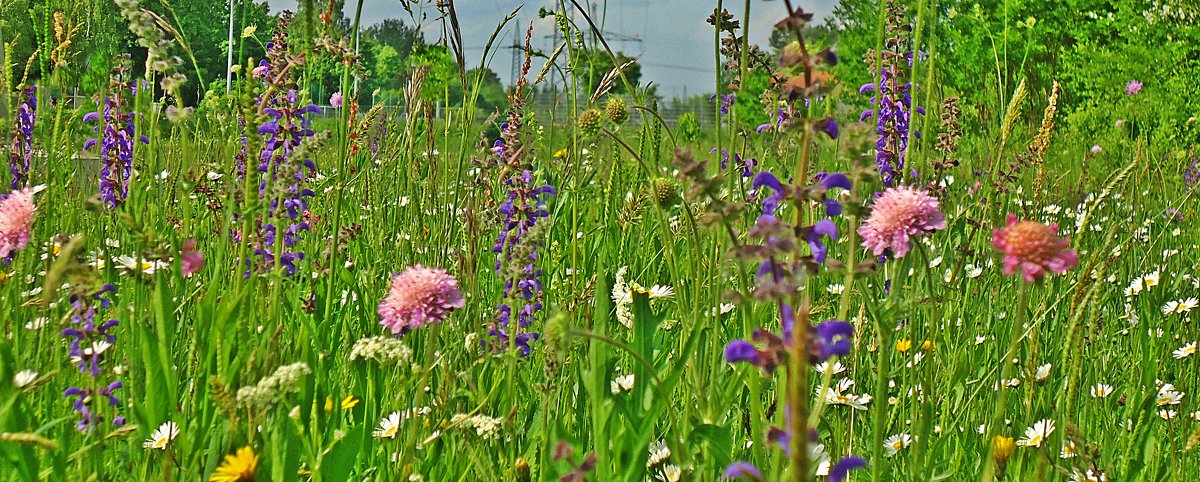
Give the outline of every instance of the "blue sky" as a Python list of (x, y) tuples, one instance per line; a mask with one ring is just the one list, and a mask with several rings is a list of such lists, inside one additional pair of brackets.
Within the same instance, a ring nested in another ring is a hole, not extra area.
[[(641, 38), (641, 42), (613, 42), (614, 35), (608, 35), (611, 47), (638, 58), (642, 64), (642, 82), (653, 81), (665, 97), (710, 92), (714, 89), (714, 67), (712, 29), (704, 21), (716, 6), (716, 0), (590, 0), (597, 12), (604, 12), (604, 31)], [(500, 20), (523, 4), (517, 18), (525, 25), (534, 21), (534, 46), (548, 52), (552, 51), (552, 39), (544, 37), (553, 33), (552, 21), (536, 19), (539, 7), (555, 5), (555, 0), (458, 0), (456, 6), (470, 65), (477, 65), (483, 52), (482, 48)], [(751, 6), (750, 41), (765, 45), (772, 25), (786, 14), (783, 1), (752, 0)], [(367, 26), (390, 17), (411, 21), (397, 0), (363, 0), (362, 25)], [(511, 50), (501, 50), (489, 63), (505, 83), (511, 82)], [(428, 39), (441, 38), (441, 27), (431, 1), (426, 3), (427, 17), (422, 23)], [(820, 17), (827, 15), (836, 4), (836, 0), (794, 1)], [(267, 0), (273, 11), (296, 8), (297, 0)], [(724, 5), (740, 19), (743, 2), (724, 1)], [(501, 45), (511, 45), (514, 29), (508, 28)], [(354, 9), (355, 0), (347, 0), (347, 10)], [(540, 69), (535, 60), (534, 71)], [(579, 0), (585, 6), (589, 0)]]

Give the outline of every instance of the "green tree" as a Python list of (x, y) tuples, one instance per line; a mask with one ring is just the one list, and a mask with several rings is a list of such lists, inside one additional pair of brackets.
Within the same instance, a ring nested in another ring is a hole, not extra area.
[[(614, 69), (613, 58), (603, 49), (584, 49), (576, 49), (570, 63), (570, 70), (579, 80), (589, 94), (595, 91), (602, 79)], [(631, 85), (636, 86), (640, 80), (641, 70), (640, 64), (633, 58), (621, 52), (614, 52), (620, 65), (634, 62), (624, 69), (624, 75)], [(625, 83), (618, 77), (614, 82), (610, 92), (614, 94), (624, 94), (628, 93)]]

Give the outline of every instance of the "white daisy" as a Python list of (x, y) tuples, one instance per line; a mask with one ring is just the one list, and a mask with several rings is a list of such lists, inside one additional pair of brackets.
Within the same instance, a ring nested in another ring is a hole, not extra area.
[(1044, 382), (1049, 377), (1052, 366), (1051, 364), (1045, 364), (1038, 367), (1035, 372), (1034, 376), (1037, 382)]
[(1168, 383), (1162, 386), (1158, 391), (1156, 400), (1157, 406), (1174, 405), (1179, 405), (1185, 393), (1179, 392), (1172, 384)]
[(158, 427), (152, 434), (150, 438), (143, 443), (143, 447), (147, 449), (153, 449), (166, 450), (167, 446), (179, 433), (179, 429), (178, 425), (171, 421), (167, 421)]
[(1192, 342), (1187, 344), (1186, 344), (1178, 349), (1173, 351), (1173, 357), (1177, 359), (1181, 359), (1189, 357), (1196, 353), (1197, 349), (1197, 342)]
[(822, 477), (828, 476), (831, 466), (831, 460), (824, 445), (820, 443), (809, 444), (810, 454), (810, 460), (815, 462), (817, 466), (816, 475)]
[(733, 311), (736, 307), (735, 305), (728, 303), (723, 303), (718, 306), (712, 309), (712, 315), (714, 317), (727, 314)]
[(1100, 383), (1102, 384), (1097, 384), (1090, 388), (1090, 393), (1093, 398), (1105, 398), (1112, 394), (1114, 390), (1111, 385), (1104, 384)]
[(1044, 419), (1037, 422), (1032, 426), (1026, 429), (1024, 439), (1020, 440), (1017, 444), (1023, 446), (1041, 447), (1044, 442), (1055, 430), (1054, 421), (1049, 419)]
[(831, 284), (826, 287), (826, 291), (830, 293), (835, 295), (839, 295), (843, 293), (845, 289), (845, 286), (841, 284)]
[(1157, 412), (1158, 416), (1164, 420), (1173, 420), (1177, 415), (1177, 411), (1168, 409), (1164, 409)]
[(91, 346), (83, 349), (82, 352), (82, 356), (71, 356), (70, 359), (73, 363), (78, 363), (82, 362), (84, 358), (102, 355), (105, 351), (113, 346), (113, 345), (106, 340), (100, 340), (98, 341), (93, 341)]
[(660, 439), (649, 446), (649, 457), (647, 463), (647, 469), (663, 463), (671, 456), (671, 449), (666, 445), (665, 441)]
[(1140, 294), (1144, 288), (1143, 278), (1136, 278), (1131, 282), (1129, 286), (1125, 289), (1124, 294), (1127, 297), (1132, 297), (1136, 296)]
[(912, 442), (912, 437), (906, 433), (902, 433), (897, 435), (893, 435), (887, 438), (884, 442), (888, 457), (894, 455), (904, 448), (908, 447)]
[(381, 420), (379, 428), (373, 431), (373, 435), (378, 438), (385, 438), (394, 439), (397, 435), (400, 424), (402, 414), (399, 412), (393, 412)]
[(1066, 459), (1075, 457), (1077, 454), (1077, 448), (1075, 442), (1067, 441), (1065, 445), (1064, 445), (1060, 454), (1060, 458)]
[(1074, 471), (1071, 478), (1071, 482), (1107, 482), (1108, 480), (1106, 474), (1098, 469), (1089, 468), (1084, 472)]
[(1147, 288), (1153, 287), (1158, 285), (1160, 280), (1160, 272), (1157, 270), (1143, 276), (1144, 285)]
[(668, 482), (677, 482), (681, 479), (682, 471), (680, 467), (672, 464), (664, 467), (660, 473), (656, 475), (656, 478), (661, 481)]
[(154, 274), (159, 269), (164, 269), (169, 268), (169, 264), (162, 261), (140, 260), (130, 256), (119, 256), (114, 259), (118, 268), (124, 271), (129, 272), (139, 271), (148, 275)]
[(1200, 300), (1194, 297), (1193, 297), (1182, 300), (1174, 301), (1170, 301), (1165, 304), (1162, 309), (1162, 313), (1165, 315), (1174, 314), (1182, 314), (1190, 311), (1200, 305)]
[(658, 299), (667, 299), (674, 296), (673, 288), (669, 286), (657, 285), (657, 284), (647, 289), (643, 289), (648, 295), (649, 299), (653, 300)]
[[(870, 394), (856, 395), (850, 392), (854, 384), (853, 380), (845, 378), (840, 380), (833, 386), (826, 389), (825, 394), (825, 403), (832, 405), (845, 405), (857, 410), (866, 410), (866, 406), (872, 399)], [(819, 388), (816, 395), (820, 396)]]
[(13, 382), (17, 389), (25, 387), (37, 379), (38, 373), (31, 370), (21, 370), (14, 375)]
[(610, 390), (613, 395), (617, 395), (622, 393), (631, 391), (633, 389), (635, 378), (633, 373), (622, 376), (617, 376), (614, 380), (610, 382)]
[[(844, 372), (848, 368), (839, 362), (841, 361), (834, 361), (831, 374), (836, 375)], [(829, 364), (829, 360), (825, 362), (821, 362), (814, 366), (814, 369), (819, 373), (824, 373), (828, 369), (830, 369)]]

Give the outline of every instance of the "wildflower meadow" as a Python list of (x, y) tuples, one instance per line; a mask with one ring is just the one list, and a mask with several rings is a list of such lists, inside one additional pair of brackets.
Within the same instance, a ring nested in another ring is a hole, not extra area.
[(0, 143), (7, 166), (0, 177), (0, 481), (1025, 481), (1179, 481), (1200, 479), (1200, 83), (1200, 8), (1194, 2), (1159, 0), (650, 0), (299, 0), (0, 0)]

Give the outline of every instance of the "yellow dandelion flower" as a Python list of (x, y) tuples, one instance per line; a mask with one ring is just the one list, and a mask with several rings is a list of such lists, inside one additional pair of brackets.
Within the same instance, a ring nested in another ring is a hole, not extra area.
[(993, 441), (993, 452), (996, 463), (1003, 464), (1013, 455), (1016, 445), (1014, 438), (997, 435)]
[(566, 148), (561, 148), (553, 154), (554, 159), (555, 158), (563, 158), (567, 156), (568, 152)]
[(224, 461), (213, 473), (209, 480), (211, 482), (227, 482), (250, 481), (254, 480), (259, 458), (250, 447), (242, 447), (233, 454), (225, 456)]
[(912, 344), (911, 340), (907, 339), (902, 339), (896, 343), (896, 350), (902, 352), (906, 352), (912, 348)]
[[(348, 395), (342, 399), (339, 405), (342, 411), (349, 410), (358, 405), (361, 400), (356, 398), (352, 395)], [(332, 396), (327, 396), (324, 407), (325, 412), (332, 412), (334, 407), (334, 400)]]
[(923, 343), (922, 342), (921, 349), (927, 351), (931, 351), (935, 350), (936, 346), (934, 341), (926, 339)]

